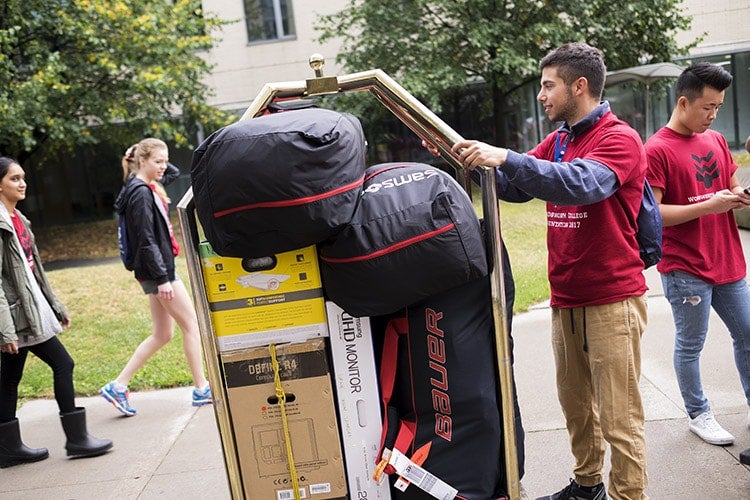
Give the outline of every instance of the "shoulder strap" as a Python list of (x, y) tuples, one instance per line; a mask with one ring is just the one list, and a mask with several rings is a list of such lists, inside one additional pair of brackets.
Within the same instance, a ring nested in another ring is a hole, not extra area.
[(387, 463), (391, 450), (396, 449), (404, 453), (410, 448), (414, 440), (416, 429), (415, 423), (401, 420), (397, 410), (389, 404), (394, 390), (397, 365), (399, 336), (408, 332), (408, 317), (398, 317), (390, 320), (386, 327), (379, 378), (381, 393), (381, 400), (384, 413), (383, 420), (383, 427), (381, 433), (381, 445), (378, 457), (379, 461), (375, 479), (380, 481), (380, 473), (392, 474), (395, 470)]

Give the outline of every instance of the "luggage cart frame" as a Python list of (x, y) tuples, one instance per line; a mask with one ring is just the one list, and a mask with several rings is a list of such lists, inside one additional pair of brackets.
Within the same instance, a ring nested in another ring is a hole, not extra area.
[[(398, 118), (420, 138), (435, 147), (456, 172), (462, 185), (471, 198), (472, 193), (470, 179), (459, 160), (451, 151), (451, 146), (463, 138), (384, 72), (378, 69), (334, 77), (323, 76), (324, 58), (315, 53), (308, 61), (316, 77), (302, 81), (269, 83), (264, 86), (239, 120), (256, 118), (275, 99), (291, 100), (323, 95), (362, 91), (369, 91), (394, 115)], [(488, 241), (493, 316), (500, 397), (502, 404), (504, 451), (506, 487), (510, 500), (520, 499), (520, 486), (515, 429), (511, 359), (503, 274), (500, 214), (493, 168), (480, 167), (483, 217), (485, 221)], [(199, 229), (195, 214), (192, 188), (189, 188), (176, 207), (184, 240), (189, 278), (198, 317), (199, 329), (214, 400), (214, 410), (221, 439), (230, 490), (233, 498), (242, 500), (245, 496), (237, 451), (217, 341), (211, 325), (210, 312), (199, 252)]]

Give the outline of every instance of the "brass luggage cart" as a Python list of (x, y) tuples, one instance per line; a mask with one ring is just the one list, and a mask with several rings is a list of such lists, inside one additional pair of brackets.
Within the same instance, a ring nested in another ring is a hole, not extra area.
[[(309, 62), (316, 76), (303, 81), (280, 82), (266, 84), (239, 120), (253, 119), (269, 104), (277, 99), (289, 100), (361, 91), (369, 91), (394, 115), (419, 137), (436, 148), (456, 173), (460, 181), (471, 197), (470, 181), (459, 160), (451, 151), (451, 146), (462, 138), (436, 115), (380, 69), (332, 77), (323, 76), (324, 58), (314, 53)], [(233, 432), (220, 354), (212, 328), (210, 312), (199, 252), (199, 230), (195, 212), (192, 189), (188, 189), (176, 208), (184, 239), (188, 271), (196, 308), (209, 379), (213, 392), (215, 414), (220, 434), (231, 494), (234, 499), (244, 499), (243, 479), (240, 471), (236, 440)], [(493, 169), (480, 167), (483, 216), (486, 226), (491, 274), (491, 287), (498, 375), (502, 405), (505, 473), (507, 480), (506, 488), (511, 500), (520, 499), (520, 483), (517, 459), (510, 352), (501, 255), (502, 250), (499, 208)]]

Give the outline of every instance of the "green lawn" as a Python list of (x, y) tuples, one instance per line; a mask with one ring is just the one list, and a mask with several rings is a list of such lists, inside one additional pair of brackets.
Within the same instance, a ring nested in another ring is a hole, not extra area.
[[(116, 377), (138, 344), (150, 333), (151, 323), (148, 300), (130, 272), (126, 271), (119, 261), (102, 264), (49, 271), (48, 276), (57, 294), (66, 305), (72, 319), (72, 327), (62, 333), (61, 338), (75, 361), (75, 386), (79, 395), (93, 395), (105, 383)], [(166, 347), (162, 349), (136, 374), (131, 383), (131, 389), (139, 390), (190, 385), (191, 377), (182, 350), (180, 330), (176, 328), (176, 336)], [(21, 398), (52, 397), (52, 378), (48, 367), (34, 356), (29, 356), (27, 367), (19, 391)], [(184, 258), (178, 258), (179, 274), (184, 280), (188, 279)]]
[[(55, 290), (72, 315), (72, 327), (60, 336), (76, 362), (75, 373), (76, 392), (80, 395), (95, 395), (99, 387), (117, 375), (141, 340), (150, 333), (151, 322), (147, 299), (130, 273), (117, 260), (80, 267), (73, 267), (48, 271), (48, 276)], [(501, 203), (501, 228), (513, 266), (517, 289), (516, 311), (525, 310), (529, 305), (547, 299), (546, 261), (544, 203), (535, 201), (517, 205)], [(91, 224), (79, 224), (50, 228), (41, 228), (35, 231), (42, 256), (46, 262), (79, 258), (117, 257), (116, 221), (102, 221)], [(131, 390), (143, 390), (190, 385), (191, 377), (182, 351), (180, 330), (176, 328), (176, 338), (153, 357), (131, 381)], [(52, 380), (48, 367), (31, 355), (19, 390), (21, 398), (52, 397)], [(187, 282), (188, 276), (185, 257), (177, 259), (179, 275)], [(71, 241), (89, 243), (70, 246)]]
[(516, 287), (515, 314), (525, 311), (532, 305), (547, 300), (549, 296), (549, 286), (547, 278), (546, 217), (546, 208), (545, 203), (539, 200), (533, 200), (524, 204), (500, 203), (500, 224), (502, 236), (508, 251)]

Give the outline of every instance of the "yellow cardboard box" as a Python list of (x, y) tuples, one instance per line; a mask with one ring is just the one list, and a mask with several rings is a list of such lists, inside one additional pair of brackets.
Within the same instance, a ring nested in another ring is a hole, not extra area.
[(245, 494), (248, 500), (293, 499), (292, 476), (286, 443), (290, 443), (301, 498), (319, 500), (348, 498), (344, 463), (340, 441), (330, 373), (324, 339), (315, 339), (300, 343), (276, 345), (276, 353), (280, 383), (287, 401), (285, 405), (288, 428), (284, 429), (281, 406), (278, 401), (271, 355), (268, 345), (222, 355), (228, 398), (228, 403)]
[(199, 244), (199, 250), (212, 324), (221, 352), (285, 341), (296, 341), (328, 335), (326, 313), (316, 247), (312, 246), (259, 259), (246, 259), (218, 256), (207, 241)]

